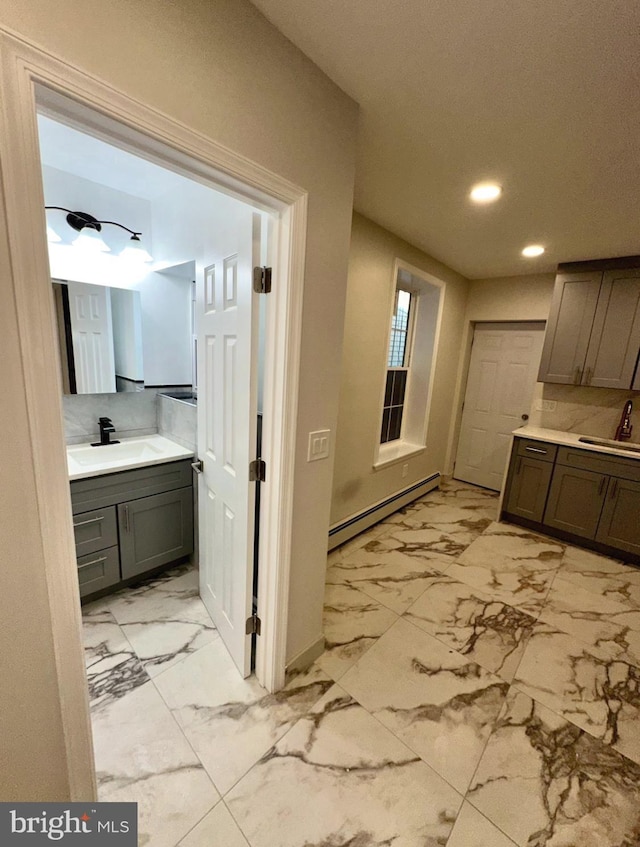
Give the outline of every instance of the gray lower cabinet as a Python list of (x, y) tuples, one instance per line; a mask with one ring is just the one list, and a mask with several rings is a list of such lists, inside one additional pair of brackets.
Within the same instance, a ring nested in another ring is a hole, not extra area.
[(554, 464), (545, 461), (521, 456), (516, 456), (511, 483), (504, 509), (510, 513), (534, 521), (542, 521)]
[(192, 488), (184, 488), (118, 505), (118, 522), (120, 537), (120, 554), (122, 578), (127, 579), (188, 555), (193, 551), (193, 527)]
[(598, 542), (632, 553), (640, 554), (640, 482), (613, 478), (609, 482), (604, 507), (596, 536)]
[(194, 548), (193, 493), (190, 459), (110, 474), (71, 482), (71, 495), (80, 593), (83, 598), (116, 586), (120, 583), (190, 555)]
[(591, 539), (595, 538), (604, 500), (606, 486), (608, 480), (606, 476), (590, 471), (561, 466), (556, 466), (543, 519), (544, 524), (580, 536)]
[[(580, 448), (560, 446), (516, 436), (513, 446), (501, 516), (518, 524), (520, 519), (526, 525), (573, 540), (584, 539), (586, 545), (603, 552), (640, 563), (640, 461)], [(534, 456), (531, 452), (535, 447), (539, 452)]]

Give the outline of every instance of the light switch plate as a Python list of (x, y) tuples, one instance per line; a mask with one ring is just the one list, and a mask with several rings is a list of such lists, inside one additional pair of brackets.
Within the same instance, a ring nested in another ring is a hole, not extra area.
[(308, 462), (328, 458), (330, 454), (330, 430), (320, 430), (309, 433), (308, 454)]

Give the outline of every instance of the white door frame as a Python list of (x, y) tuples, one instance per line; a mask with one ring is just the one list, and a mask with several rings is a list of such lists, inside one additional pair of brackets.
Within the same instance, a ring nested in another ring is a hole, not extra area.
[[(307, 209), (306, 191), (186, 126), (74, 68), (32, 44), (0, 29), (0, 149), (12, 272), (10, 281), (15, 299), (41, 525), (33, 528), (43, 546), (49, 609), (37, 612), (50, 615), (68, 767), (71, 800), (88, 798), (96, 793), (87, 689), (81, 641), (81, 619), (64, 447), (61, 383), (56, 361), (53, 299), (51, 293), (36, 116), (36, 86), (44, 87), (37, 99), (57, 111), (64, 108), (70, 121), (75, 113), (86, 128), (85, 106), (96, 111), (95, 134), (103, 134), (106, 124), (115, 121), (119, 125), (121, 145), (134, 150), (143, 134), (145, 155), (279, 216), (273, 266), (273, 289), (268, 306), (265, 359), (263, 454), (268, 460), (269, 474), (262, 493), (259, 604), (262, 632), (255, 674), (270, 692), (284, 685), (286, 636), (290, 567), (295, 445)], [(106, 136), (115, 141), (112, 127)]]

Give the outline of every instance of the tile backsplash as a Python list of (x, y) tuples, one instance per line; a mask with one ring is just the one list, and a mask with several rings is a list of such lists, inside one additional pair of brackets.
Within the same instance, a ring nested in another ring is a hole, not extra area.
[(197, 406), (161, 395), (157, 395), (158, 429), (160, 434), (172, 439), (186, 448), (197, 451)]
[(99, 436), (98, 417), (105, 416), (111, 418), (116, 431), (114, 438), (139, 436), (157, 433), (156, 393), (153, 389), (138, 392), (110, 394), (64, 395), (63, 400), (65, 436), (67, 444), (75, 444), (98, 440)]
[(531, 425), (604, 438), (613, 438), (621, 416), (625, 402), (630, 399), (634, 404), (631, 420), (634, 428), (631, 440), (640, 442), (640, 392), (628, 390), (550, 384), (537, 384), (536, 399), (550, 400), (556, 403), (555, 409), (551, 411), (538, 411), (534, 400), (529, 422)]

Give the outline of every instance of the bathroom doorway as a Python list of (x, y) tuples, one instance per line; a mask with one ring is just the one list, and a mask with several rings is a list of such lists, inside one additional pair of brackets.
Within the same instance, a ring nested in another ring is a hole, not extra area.
[[(159, 165), (85, 131), (87, 127), (67, 126), (45, 107), (41, 107), (38, 120), (52, 280), (65, 280), (74, 340), (67, 359), (76, 363), (76, 393), (64, 396), (65, 418), (74, 442), (87, 427), (86, 442), (94, 441), (98, 417), (108, 417), (118, 436), (137, 436), (152, 420), (139, 420), (156, 406), (157, 421), (163, 430), (158, 405), (180, 400), (175, 394), (198, 396), (196, 431), (179, 434), (167, 423), (162, 435), (194, 450), (199, 508), (197, 525), (200, 572), (200, 596), (243, 677), (251, 673), (251, 634), (245, 630), (253, 611), (254, 529), (256, 481), (250, 482), (248, 470), (255, 453), (260, 375), (259, 300), (267, 297), (253, 290), (253, 269), (269, 252), (266, 238), (268, 212)], [(100, 230), (86, 227), (77, 232), (78, 223), (95, 218), (101, 221)], [(119, 527), (121, 553), (128, 535)], [(112, 393), (122, 385), (125, 397)], [(196, 408), (190, 408), (194, 425)]]

